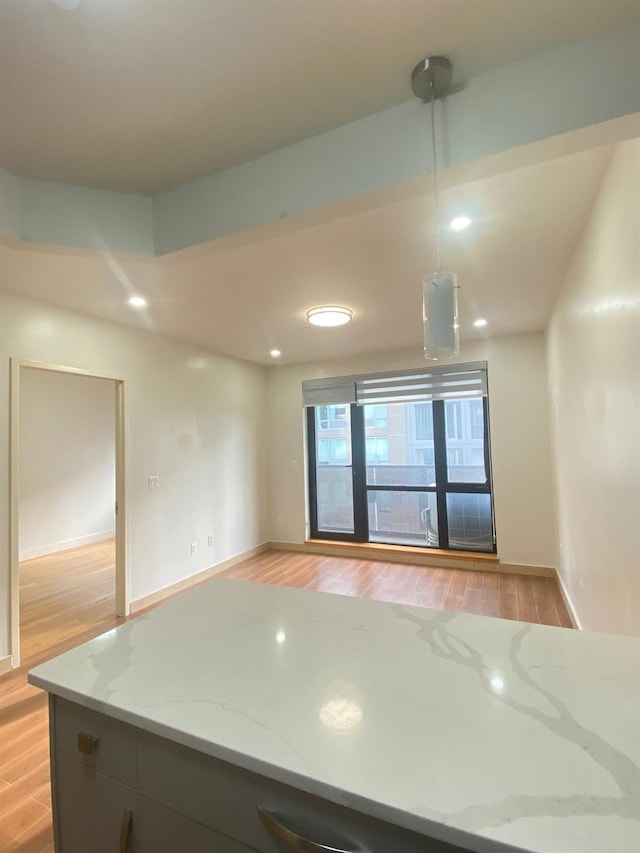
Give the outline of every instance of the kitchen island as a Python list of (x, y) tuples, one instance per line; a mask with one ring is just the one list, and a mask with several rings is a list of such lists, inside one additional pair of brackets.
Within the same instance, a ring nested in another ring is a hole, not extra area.
[(239, 581), (214, 579), (190, 592), (32, 670), (28, 680), (51, 693), (52, 785), (57, 853), (174, 853), (334, 849), (378, 853), (533, 851), (537, 853), (638, 853), (640, 846), (640, 640), (371, 601)]

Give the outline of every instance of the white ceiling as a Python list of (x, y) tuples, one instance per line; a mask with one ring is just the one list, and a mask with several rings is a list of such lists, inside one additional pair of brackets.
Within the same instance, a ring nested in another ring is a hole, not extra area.
[(0, 166), (21, 176), (106, 188), (151, 193), (204, 175), (412, 98), (408, 79), (413, 65), (429, 53), (445, 52), (453, 60), (458, 81), (562, 42), (590, 37), (640, 20), (639, 0), (82, 0), (78, 10), (64, 11), (48, 0), (0, 0)]
[[(249, 361), (268, 364), (270, 347), (281, 348), (285, 364), (411, 346), (421, 351), (421, 279), (435, 268), (433, 199), (425, 194), (364, 212), (268, 239), (258, 233), (255, 242), (224, 251), (218, 242), (155, 259), (140, 259), (17, 244), (6, 286), (18, 293), (76, 310), (153, 330)], [(466, 211), (473, 217), (472, 227), (456, 235), (445, 229), (442, 248), (443, 266), (459, 273), (461, 339), (543, 329), (611, 157), (611, 145), (521, 168), (448, 189), (442, 195), (443, 220)], [(305, 324), (305, 311), (316, 305), (338, 302), (354, 309), (353, 323), (338, 329), (314, 329)], [(126, 296), (135, 291), (147, 297), (150, 307), (141, 314), (126, 306)], [(485, 330), (474, 329), (471, 322), (481, 315), (490, 322)]]

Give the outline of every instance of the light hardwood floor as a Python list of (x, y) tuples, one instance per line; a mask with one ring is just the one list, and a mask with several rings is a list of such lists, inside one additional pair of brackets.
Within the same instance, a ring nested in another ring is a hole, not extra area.
[[(29, 668), (126, 620), (115, 618), (115, 575), (113, 542), (106, 541), (21, 564), (21, 628), (23, 659), (21, 668), (0, 678), (0, 852), (5, 853), (49, 853), (53, 852), (49, 775), (47, 694), (27, 684), (26, 675)], [(451, 609), (570, 627), (570, 621), (555, 580), (481, 572), (436, 569), (354, 559), (269, 551), (238, 564), (219, 575), (223, 576), (444, 609)]]
[(280, 551), (269, 551), (244, 561), (221, 573), (218, 577), (229, 577), (405, 604), (512, 619), (561, 627), (572, 627), (570, 618), (555, 579), (525, 575), (507, 574), (489, 571), (469, 571), (454, 569), (441, 569), (351, 558), (331, 557)]

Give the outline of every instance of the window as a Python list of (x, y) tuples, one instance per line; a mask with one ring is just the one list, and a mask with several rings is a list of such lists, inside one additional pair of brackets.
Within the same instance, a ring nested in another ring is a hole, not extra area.
[(484, 466), (485, 462), (484, 457), (484, 450), (481, 448), (471, 448), (470, 453), (470, 464), (473, 466)]
[(365, 427), (375, 429), (386, 429), (388, 425), (388, 410), (387, 405), (379, 404), (377, 405), (364, 406), (365, 414)]
[(433, 440), (433, 421), (432, 402), (422, 403), (414, 404), (415, 428), (416, 440)]
[(421, 465), (433, 467), (435, 464), (435, 451), (433, 448), (429, 449), (422, 448), (418, 448), (416, 451), (416, 459), (417, 463)]
[[(468, 364), (368, 377), (341, 377), (325, 380), (321, 388), (310, 381), (304, 390), (307, 409), (311, 536), (322, 538), (495, 552), (487, 422), (488, 413), (485, 365)], [(342, 400), (350, 397), (344, 390), (348, 384), (352, 402), (327, 406), (326, 401), (336, 387)]]
[(343, 429), (345, 425), (347, 407), (343, 405), (339, 406), (329, 405), (331, 406), (321, 406), (317, 407), (317, 428), (320, 430), (336, 430)]
[(482, 400), (476, 399), (467, 401), (470, 421), (470, 437), (473, 439), (483, 439), (484, 435), (484, 417)]
[(460, 448), (453, 448), (451, 449), (447, 449), (447, 465), (450, 467), (455, 466), (459, 466), (463, 464), (463, 450)]
[(366, 454), (366, 461), (367, 465), (372, 465), (387, 464), (389, 461), (389, 447), (388, 438), (374, 437), (367, 437), (365, 446)]
[(329, 457), (329, 439), (319, 439), (317, 443), (317, 460), (318, 464), (328, 464), (330, 460)]
[(462, 439), (461, 405), (462, 401), (445, 401), (446, 439)]
[(330, 457), (331, 461), (344, 462), (347, 460), (347, 442), (346, 438), (332, 438), (330, 441)]
[(348, 456), (348, 444), (346, 438), (322, 438), (317, 440), (317, 460), (318, 464), (335, 464), (346, 463)]

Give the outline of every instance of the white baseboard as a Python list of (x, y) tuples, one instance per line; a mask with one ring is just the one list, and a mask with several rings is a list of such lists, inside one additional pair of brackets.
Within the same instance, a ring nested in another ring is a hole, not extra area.
[(11, 666), (11, 656), (7, 656), (0, 659), (0, 676), (10, 671), (12, 667)]
[(198, 573), (131, 602), (130, 607), (131, 614), (136, 613), (173, 595), (201, 583), (240, 562), (268, 550), (269, 544), (265, 542), (219, 563)]
[(573, 603), (564, 583), (562, 578), (559, 573), (555, 574), (563, 598), (571, 619), (575, 628), (579, 630), (584, 630)]
[(19, 560), (24, 561), (48, 555), (62, 551), (105, 540), (115, 537), (115, 529), (101, 531), (83, 536), (47, 544), (31, 548), (21, 549), (19, 555)]

